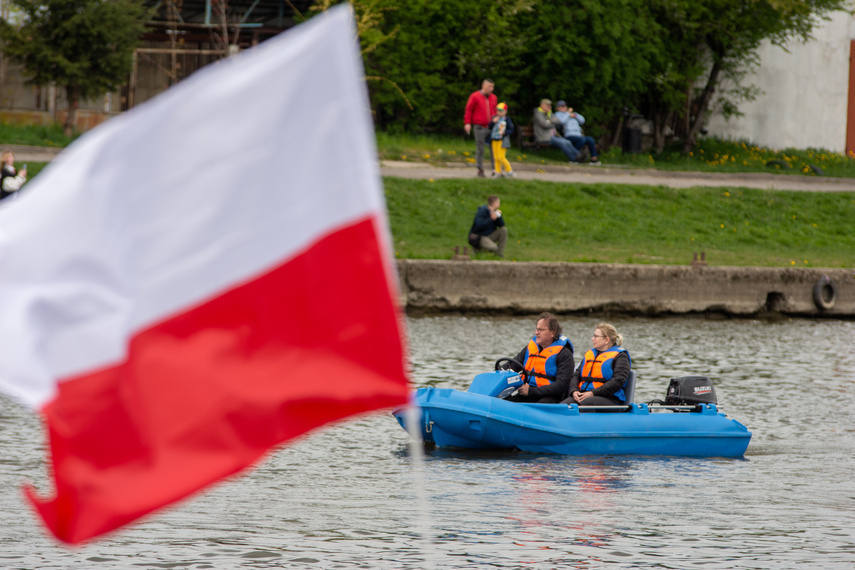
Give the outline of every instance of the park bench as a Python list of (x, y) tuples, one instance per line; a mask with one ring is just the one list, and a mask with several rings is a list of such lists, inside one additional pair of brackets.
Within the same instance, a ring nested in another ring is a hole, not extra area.
[(518, 143), (521, 150), (524, 151), (529, 148), (534, 150), (535, 154), (537, 154), (541, 148), (550, 148), (550, 143), (539, 143), (535, 141), (532, 126), (519, 126)]

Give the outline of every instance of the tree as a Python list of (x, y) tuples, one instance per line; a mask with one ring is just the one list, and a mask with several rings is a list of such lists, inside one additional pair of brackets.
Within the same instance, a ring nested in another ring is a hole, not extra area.
[(72, 133), (79, 101), (112, 91), (124, 82), (131, 69), (133, 52), (143, 31), (145, 9), (139, 0), (13, 0), (23, 13), (23, 25), (17, 27), (6, 21), (0, 22), (0, 36), (4, 41), (4, 52), (23, 65), (32, 82), (38, 85), (54, 84), (65, 89), (69, 110), (64, 127), (67, 136)]
[(525, 63), (520, 73), (522, 91), (528, 95), (524, 103), (528, 115), (520, 120), (530, 121), (532, 111), (541, 98), (564, 99), (586, 117), (586, 133), (596, 137), (606, 134), (609, 129), (618, 130), (624, 106), (634, 107), (643, 96), (651, 70), (651, 63), (662, 50), (661, 29), (648, 9), (646, 0), (541, 0), (534, 11), (522, 17), (522, 26), (532, 37), (523, 56)]
[[(501, 97), (513, 101), (518, 89), (518, 78), (526, 36), (515, 26), (519, 15), (531, 9), (533, 0), (496, 0), (489, 2), (477, 0), (389, 0), (387, 5), (399, 8), (385, 12), (386, 27), (397, 32), (392, 41), (386, 41), (364, 57), (367, 74), (389, 79), (383, 82), (373, 82), (369, 85), (376, 122), (381, 127), (402, 130), (441, 129), (461, 131), (464, 108), (468, 94), (479, 87), (482, 79), (488, 77), (495, 80)], [(413, 105), (410, 109), (400, 93), (390, 82), (395, 82)]]
[[(745, 71), (758, 62), (757, 50), (765, 40), (781, 46), (795, 37), (807, 41), (819, 20), (828, 18), (828, 13), (850, 7), (852, 0), (648, 0), (651, 12), (666, 32), (665, 48), (656, 59), (648, 87), (647, 107), (653, 121), (657, 151), (661, 152), (665, 143), (665, 133), (670, 130), (682, 136), (684, 153), (688, 153), (694, 145), (695, 139), (708, 117), (718, 92), (718, 103), (729, 114), (737, 113), (739, 99), (752, 92), (751, 86), (740, 85)], [(728, 79), (736, 86), (730, 98), (720, 91), (721, 82)]]

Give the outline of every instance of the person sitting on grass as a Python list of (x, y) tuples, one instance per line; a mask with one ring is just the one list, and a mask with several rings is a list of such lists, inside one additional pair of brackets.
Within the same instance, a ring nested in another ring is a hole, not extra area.
[(495, 195), (488, 196), (487, 204), (479, 207), (476, 213), (469, 235), (468, 241), (476, 251), (485, 250), (493, 253), (501, 258), (503, 255), (508, 235), (508, 231), (499, 209), (500, 203), (499, 197)]
[(515, 176), (510, 163), (506, 157), (506, 152), (510, 146), (510, 136), (514, 131), (514, 125), (508, 115), (507, 104), (503, 102), (497, 105), (497, 115), (494, 119), (491, 135), (491, 153), (494, 160), (494, 169), (492, 175), (494, 178), (499, 177), (513, 177)]

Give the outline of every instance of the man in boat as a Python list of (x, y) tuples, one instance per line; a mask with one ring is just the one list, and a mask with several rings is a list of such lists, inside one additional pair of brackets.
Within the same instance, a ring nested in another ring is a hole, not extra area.
[(556, 317), (549, 313), (543, 313), (538, 318), (534, 336), (527, 345), (514, 359), (523, 364), (526, 382), (520, 387), (517, 395), (507, 398), (511, 401), (547, 403), (556, 403), (561, 401), (567, 396), (570, 383), (575, 367), (573, 346), (569, 339), (562, 335), (562, 329)]

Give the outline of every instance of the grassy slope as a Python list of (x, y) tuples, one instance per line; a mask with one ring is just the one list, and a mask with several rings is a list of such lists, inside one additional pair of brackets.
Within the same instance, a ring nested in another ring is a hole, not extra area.
[(737, 189), (696, 188), (685, 190), (658, 187), (600, 184), (559, 184), (539, 181), (470, 179), (427, 181), (385, 178), (385, 187), (397, 257), (407, 258), (449, 258), (455, 245), (463, 246), (477, 206), (485, 203), (487, 194), (498, 193), (510, 234), (505, 259), (528, 260), (640, 263), (688, 264), (695, 252), (705, 251), (709, 265), (848, 267), (855, 265), (855, 232), (850, 231), (855, 215), (855, 193), (819, 193)]

